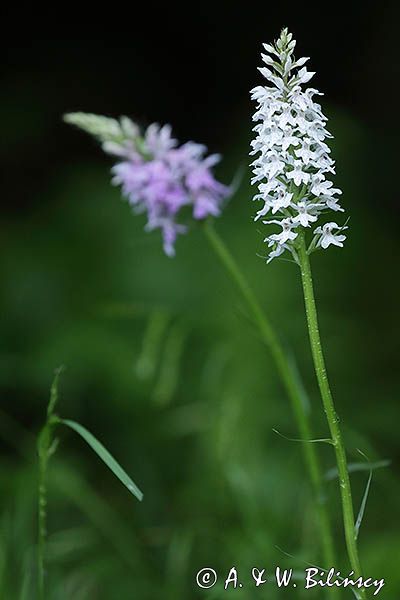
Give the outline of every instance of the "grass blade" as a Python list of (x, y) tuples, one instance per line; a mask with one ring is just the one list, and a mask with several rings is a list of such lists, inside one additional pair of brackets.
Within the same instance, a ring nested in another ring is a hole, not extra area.
[(306, 439), (290, 438), (286, 436), (280, 432), (276, 429), (273, 428), (272, 431), (284, 439), (291, 442), (310, 443), (326, 443), (332, 445), (333, 445), (333, 440), (329, 438), (311, 439)]
[(372, 479), (372, 471), (371, 469), (368, 479), (365, 491), (363, 497), (358, 515), (355, 526), (355, 540), (359, 539), (358, 538), (360, 528), (364, 514), (368, 497), (369, 492)]
[(66, 419), (59, 419), (59, 423), (63, 424), (70, 428), (80, 435), (93, 450), (109, 468), (114, 474), (136, 498), (140, 501), (143, 499), (143, 494), (140, 490), (124, 470), (109, 452), (85, 427), (74, 421)]
[[(385, 459), (379, 461), (373, 462), (356, 462), (348, 464), (348, 472), (350, 473), (362, 471), (372, 471), (376, 469), (383, 468), (390, 466), (391, 462), (392, 461)], [(338, 472), (337, 467), (333, 467), (325, 473), (325, 479), (328, 481), (332, 480), (338, 477)]]

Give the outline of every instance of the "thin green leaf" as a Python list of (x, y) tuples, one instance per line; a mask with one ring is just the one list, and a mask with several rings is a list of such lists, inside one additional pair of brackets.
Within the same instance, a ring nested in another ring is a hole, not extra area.
[[(295, 556), (287, 552), (281, 548), (277, 545), (274, 547), (284, 555), (290, 558), (298, 561), (310, 567), (316, 568), (323, 573), (328, 574), (329, 570), (322, 567), (313, 563), (304, 560), (304, 559)], [(350, 587), (350, 588), (357, 600), (361, 600), (361, 596), (359, 595), (358, 591), (353, 588), (355, 587)], [(292, 577), (293, 580), (302, 579), (298, 577), (299, 573), (295, 574), (295, 570), (293, 573), (294, 577)], [(345, 581), (343, 577), (337, 576), (338, 580), (342, 582)], [(304, 573), (303, 576), (304, 579)]]
[(240, 187), (244, 179), (244, 176), (247, 170), (247, 165), (243, 164), (239, 167), (238, 167), (235, 173), (232, 181), (229, 188), (230, 194), (229, 198), (232, 198), (236, 193)]
[(143, 494), (140, 490), (124, 470), (104, 446), (84, 427), (78, 423), (67, 419), (59, 419), (59, 423), (66, 425), (80, 435), (86, 442), (103, 461), (120, 481), (124, 484), (129, 491), (140, 501), (143, 499)]
[(143, 340), (142, 349), (136, 365), (136, 373), (139, 378), (144, 380), (148, 380), (154, 377), (157, 367), (164, 336), (170, 321), (170, 315), (163, 309), (155, 309), (149, 317)]
[(333, 445), (333, 440), (329, 438), (311, 439), (312, 440), (294, 438), (290, 438), (284, 435), (277, 430), (276, 429), (272, 429), (273, 432), (277, 434), (281, 437), (288, 441), (294, 442), (309, 443), (326, 443), (332, 445)]
[(371, 469), (368, 479), (365, 491), (363, 497), (358, 515), (355, 526), (355, 540), (359, 539), (358, 538), (360, 528), (364, 514), (368, 497), (369, 492), (372, 479), (372, 471)]
[[(348, 469), (349, 473), (361, 471), (373, 471), (373, 470), (390, 466), (391, 462), (392, 461), (384, 459), (384, 460), (377, 461), (372, 463), (361, 463), (357, 462), (348, 464)], [(338, 472), (337, 467), (333, 467), (325, 473), (325, 480), (332, 480), (338, 477)]]
[(32, 560), (31, 551), (29, 551), (24, 561), (23, 566), (23, 570), (21, 587), (19, 596), (19, 600), (27, 600), (31, 597), (32, 583)]
[(286, 349), (286, 353), (288, 358), (289, 365), (292, 373), (292, 377), (296, 382), (301, 401), (305, 412), (309, 414), (311, 410), (311, 403), (303, 382), (299, 369), (294, 356), (290, 350)]
[(171, 329), (166, 340), (162, 358), (159, 377), (153, 393), (154, 400), (157, 404), (165, 406), (171, 402), (178, 385), (184, 347), (187, 336), (187, 329), (182, 323), (178, 322)]

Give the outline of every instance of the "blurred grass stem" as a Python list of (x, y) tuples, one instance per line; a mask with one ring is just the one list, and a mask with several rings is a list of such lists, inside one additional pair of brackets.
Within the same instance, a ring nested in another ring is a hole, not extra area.
[(58, 398), (58, 380), (63, 368), (61, 367), (56, 370), (50, 393), (50, 398), (47, 410), (47, 416), (45, 424), (39, 434), (37, 444), (39, 468), (38, 485), (38, 542), (37, 555), (38, 577), (38, 594), (39, 600), (45, 600), (45, 555), (47, 532), (47, 469), (49, 460), (56, 450), (57, 440), (53, 436), (54, 426), (57, 424), (58, 420), (54, 413), (55, 406)]
[(45, 596), (44, 587), (44, 560), (46, 537), (46, 524), (47, 516), (46, 512), (47, 498), (46, 480), (47, 464), (47, 457), (39, 449), (39, 473), (38, 496), (38, 586), (39, 600), (44, 600)]
[[(206, 237), (239, 289), (244, 300), (258, 328), (264, 342), (271, 354), (290, 400), (292, 408), (300, 435), (303, 440), (309, 440), (313, 437), (309, 417), (303, 399), (304, 393), (292, 364), (285, 352), (280, 341), (243, 274), (239, 268), (230, 252), (211, 224), (206, 222), (204, 229)], [(314, 443), (302, 443), (304, 458), (317, 503), (317, 515), (321, 537), (323, 558), (325, 563), (328, 568), (336, 564), (334, 546), (330, 523), (325, 502), (325, 498), (322, 474)], [(337, 590), (331, 589), (330, 598), (334, 597)]]

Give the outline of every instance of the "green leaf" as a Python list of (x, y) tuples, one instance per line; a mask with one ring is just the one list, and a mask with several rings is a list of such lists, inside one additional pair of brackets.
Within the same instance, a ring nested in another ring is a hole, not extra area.
[(333, 445), (333, 440), (329, 438), (310, 439), (306, 439), (290, 438), (286, 436), (277, 430), (273, 428), (272, 431), (287, 441), (305, 443), (326, 443), (332, 445)]
[(178, 322), (173, 326), (168, 334), (165, 344), (161, 362), (160, 371), (158, 379), (153, 395), (155, 402), (164, 406), (168, 404), (173, 397), (178, 385), (184, 347), (187, 336), (187, 329), (182, 323)]
[(355, 540), (359, 539), (358, 538), (360, 528), (364, 514), (368, 497), (369, 492), (372, 479), (372, 471), (371, 469), (368, 479), (366, 487), (361, 504), (357, 519), (355, 526)]
[[(384, 459), (379, 461), (373, 462), (366, 462), (362, 463), (360, 462), (348, 463), (348, 471), (349, 473), (365, 471), (372, 471), (376, 469), (383, 468), (390, 466), (391, 461), (387, 459)], [(329, 481), (334, 479), (338, 477), (338, 472), (337, 467), (333, 467), (325, 473), (325, 479)]]
[(159, 357), (164, 337), (170, 321), (170, 316), (165, 310), (156, 308), (150, 315), (143, 340), (142, 349), (136, 367), (136, 374), (140, 379), (147, 380), (153, 378), (157, 369)]
[(78, 423), (67, 419), (59, 419), (59, 423), (66, 425), (80, 435), (86, 442), (103, 461), (120, 481), (124, 484), (129, 491), (140, 501), (143, 499), (143, 494), (140, 490), (124, 470), (103, 445), (84, 427)]

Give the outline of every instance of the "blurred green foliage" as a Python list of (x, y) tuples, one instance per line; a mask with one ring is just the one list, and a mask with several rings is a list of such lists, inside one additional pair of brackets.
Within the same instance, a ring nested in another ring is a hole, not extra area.
[[(109, 183), (107, 160), (94, 153), (91, 165), (72, 160), (49, 177), (47, 187), (25, 215), (4, 220), (1, 257), (1, 333), (0, 380), (3, 396), (0, 418), (1, 467), (0, 472), (0, 599), (35, 599), (36, 488), (37, 474), (35, 437), (43, 422), (53, 370), (62, 363), (68, 367), (62, 379), (59, 412), (84, 424), (104, 443), (143, 490), (145, 500), (139, 505), (76, 436), (62, 430), (60, 447), (49, 466), (48, 600), (90, 600), (224, 598), (231, 594), (244, 599), (288, 597), (286, 590), (248, 586), (234, 592), (200, 590), (194, 582), (197, 570), (212, 565), (224, 578), (233, 564), (247, 584), (252, 566), (272, 570), (277, 565), (302, 570), (319, 556), (312, 497), (298, 446), (275, 435), (272, 428), (296, 438), (296, 429), (284, 391), (232, 285), (209, 248), (200, 226), (178, 241), (176, 259), (165, 258), (158, 234), (143, 233), (143, 218), (134, 216)], [(366, 575), (387, 580), (380, 597), (395, 598), (400, 594), (400, 573), (397, 563), (399, 540), (398, 424), (399, 420), (397, 342), (399, 284), (396, 259), (398, 227), (391, 215), (379, 215), (369, 195), (366, 131), (346, 115), (336, 112), (331, 124), (336, 138), (337, 182), (345, 191), (343, 202), (352, 218), (345, 250), (316, 254), (313, 263), (327, 363), (351, 461), (359, 460), (358, 447), (372, 460), (391, 459), (391, 467), (375, 471), (360, 537), (361, 554)], [(241, 265), (286, 345), (294, 351), (308, 393), (316, 437), (325, 437), (327, 432), (314, 379), (297, 266), (276, 260), (269, 266), (255, 254), (264, 252), (260, 227), (252, 223), (253, 206), (246, 172), (241, 187), (216, 226)], [(341, 569), (347, 573), (336, 481), (326, 481)], [(245, 139), (229, 152), (219, 176), (228, 182), (237, 167), (248, 159)], [(357, 511), (369, 473), (352, 474)], [(326, 472), (335, 464), (331, 447), (320, 446)], [(297, 590), (296, 597), (321, 598), (321, 592)], [(349, 590), (342, 597), (353, 598)]]

